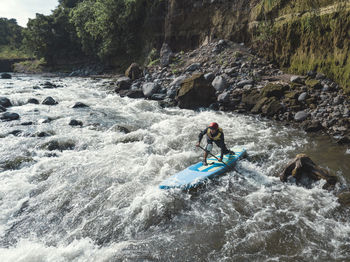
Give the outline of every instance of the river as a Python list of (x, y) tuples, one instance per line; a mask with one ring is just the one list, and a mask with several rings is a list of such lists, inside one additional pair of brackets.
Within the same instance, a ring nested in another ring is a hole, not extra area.
[[(54, 261), (350, 261), (350, 211), (339, 206), (333, 193), (322, 189), (323, 181), (318, 182), (310, 189), (281, 183), (276, 175), (297, 153), (306, 153), (318, 164), (336, 174), (345, 187), (350, 183), (350, 151), (348, 147), (335, 145), (326, 137), (319, 135), (308, 135), (302, 131), (267, 120), (227, 112), (182, 110), (177, 108), (161, 108), (156, 101), (122, 98), (108, 90), (107, 80), (82, 78), (51, 78), (42, 76), (14, 75), (11, 80), (0, 80), (0, 97), (8, 97), (14, 105), (7, 111), (19, 113), (20, 120), (0, 123), (0, 261), (21, 261), (25, 262)], [(202, 153), (195, 146), (199, 132), (211, 121), (217, 121), (225, 132), (227, 146), (241, 145), (247, 149), (249, 157), (238, 163), (237, 170), (220, 177), (193, 192), (158, 190), (158, 183), (201, 159)], [(51, 95), (59, 104), (52, 106), (27, 103), (28, 99), (34, 98), (40, 101)], [(58, 88), (48, 89), (41, 86), (48, 80)], [(83, 126), (69, 126), (71, 119), (82, 121)], [(78, 101), (90, 106), (85, 108), (71, 108)], [(60, 145), (60, 151), (51, 145)]]

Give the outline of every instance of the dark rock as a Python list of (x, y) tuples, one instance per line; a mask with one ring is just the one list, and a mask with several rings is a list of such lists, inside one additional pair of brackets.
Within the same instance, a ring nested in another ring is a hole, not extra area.
[(159, 86), (155, 83), (152, 82), (148, 83), (144, 83), (142, 87), (142, 89), (143, 93), (146, 98), (149, 98), (159, 90)]
[(47, 82), (44, 83), (43, 88), (48, 89), (58, 88), (56, 87), (58, 86), (52, 83), (47, 81)]
[(4, 97), (0, 97), (0, 105), (3, 107), (7, 108), (12, 106), (12, 104), (8, 98)]
[(179, 108), (194, 109), (201, 107), (207, 107), (211, 104), (216, 101), (215, 88), (205, 79), (203, 74), (194, 74), (193, 76), (185, 80), (184, 81), (181, 86), (177, 91), (176, 99), (178, 103)]
[(39, 104), (39, 101), (38, 100), (34, 98), (29, 98), (31, 99), (28, 99), (27, 103), (30, 104)]
[(82, 121), (77, 120), (73, 119), (71, 121), (70, 119), (69, 125), (72, 126), (83, 126), (83, 125)]
[(160, 51), (160, 63), (162, 67), (165, 67), (169, 65), (174, 57), (174, 55), (172, 51), (167, 43), (163, 43), (162, 47)]
[[(246, 106), (247, 110), (251, 110), (257, 103), (262, 97), (260, 92), (257, 90), (253, 90), (251, 91), (247, 91), (242, 94), (242, 100), (241, 100)], [(260, 112), (260, 109), (259, 110)]]
[(25, 122), (21, 123), (22, 126), (26, 126), (33, 125), (33, 122), (29, 121), (30, 122)]
[(349, 207), (350, 205), (350, 192), (344, 192), (340, 193), (337, 197), (338, 197), (338, 201), (341, 205), (345, 207)]
[(122, 77), (118, 79), (116, 83), (117, 87), (115, 88), (115, 92), (117, 92), (117, 93), (121, 91), (122, 90), (126, 90), (130, 89), (131, 85), (131, 79), (128, 77)]
[(19, 115), (16, 113), (4, 112), (6, 113), (2, 113), (0, 116), (0, 119), (6, 121), (11, 121), (19, 119)]
[(131, 80), (135, 80), (140, 78), (141, 76), (142, 78), (142, 71), (140, 67), (137, 63), (132, 63), (126, 71), (125, 74), (125, 76), (131, 79)]
[(312, 120), (314, 121), (306, 121), (303, 123), (302, 123), (301, 127), (307, 132), (317, 132), (323, 129), (323, 128), (320, 122), (316, 120)]
[(166, 98), (166, 94), (154, 94), (149, 98), (152, 100), (161, 101), (159, 100), (164, 100)]
[(204, 77), (207, 81), (212, 82), (214, 80), (215, 76), (215, 74), (213, 73), (208, 73), (204, 75)]
[(43, 102), (42, 103), (42, 104), (47, 105), (54, 105), (58, 104), (52, 97), (48, 97), (46, 98), (45, 98)]
[(253, 114), (257, 114), (261, 113), (262, 108), (269, 100), (269, 98), (265, 97), (259, 99), (251, 110), (251, 111)]
[(137, 90), (125, 90), (125, 92), (119, 94), (123, 97), (123, 96), (127, 96), (127, 97), (136, 99), (139, 98), (143, 98), (144, 96), (143, 91), (139, 89)]
[(325, 189), (335, 185), (338, 180), (336, 176), (332, 175), (326, 170), (319, 167), (305, 154), (298, 154), (295, 159), (288, 163), (281, 173), (280, 178), (282, 182), (286, 182), (295, 180), (297, 184), (310, 188), (312, 183), (316, 181), (324, 178), (327, 182), (324, 187)]
[(44, 137), (48, 137), (53, 135), (47, 132), (42, 131), (44, 132), (40, 132), (34, 135), (41, 138)]
[(337, 139), (336, 143), (342, 145), (349, 144), (350, 144), (350, 135), (346, 136), (342, 136), (341, 138)]
[(11, 79), (12, 77), (10, 74), (6, 73), (2, 73), (1, 75), (1, 79)]
[(22, 132), (22, 130), (14, 130), (10, 132), (9, 131), (8, 135), (19, 136)]
[(300, 111), (296, 113), (294, 117), (294, 120), (300, 122), (304, 121), (309, 115), (307, 112), (303, 111)]
[(216, 91), (224, 91), (226, 89), (227, 83), (226, 79), (222, 76), (217, 76), (212, 82), (212, 86), (214, 87)]
[(317, 72), (310, 70), (312, 71), (308, 71), (307, 73), (307, 77), (308, 76), (312, 78), (315, 78), (317, 74)]
[(4, 112), (8, 110), (4, 107), (0, 105), (0, 112)]
[(221, 93), (217, 98), (217, 101), (221, 103), (225, 103), (229, 102), (230, 98), (230, 96), (229, 92), (225, 92)]
[(89, 106), (81, 102), (76, 102), (73, 106), (72, 108), (84, 108), (89, 107)]
[(61, 151), (68, 150), (72, 150), (75, 148), (75, 144), (74, 142), (69, 140), (67, 141), (61, 141), (54, 140), (50, 141), (41, 146), (41, 148), (46, 149), (50, 151), (57, 150)]
[(263, 114), (264, 115), (270, 117), (274, 116), (281, 112), (283, 109), (283, 107), (278, 99), (274, 97), (268, 99), (261, 109), (261, 111)]

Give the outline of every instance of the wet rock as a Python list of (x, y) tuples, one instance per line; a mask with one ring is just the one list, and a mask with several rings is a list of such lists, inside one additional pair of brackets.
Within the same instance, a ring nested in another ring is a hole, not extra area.
[(337, 139), (336, 142), (337, 144), (341, 145), (350, 144), (350, 135), (346, 135), (348, 136), (343, 136)]
[(0, 115), (0, 119), (4, 121), (12, 121), (16, 120), (20, 118), (20, 116), (16, 113), (4, 112), (6, 113), (3, 113)]
[(6, 73), (2, 73), (1, 75), (1, 79), (11, 79), (12, 77), (10, 74)]
[(149, 98), (159, 90), (159, 85), (158, 85), (155, 83), (149, 82), (151, 83), (144, 83), (142, 87), (142, 89), (143, 93), (146, 98)]
[(38, 137), (42, 138), (43, 137), (48, 137), (54, 135), (52, 134), (47, 132), (41, 131), (43, 132), (36, 133), (35, 136)]
[(117, 92), (117, 93), (121, 91), (122, 90), (126, 90), (130, 89), (131, 85), (131, 79), (128, 77), (122, 77), (118, 79), (116, 83), (117, 87), (115, 88), (115, 92)]
[(33, 122), (29, 121), (30, 122), (24, 122), (20, 124), (23, 126), (28, 126), (33, 125)]
[(0, 97), (0, 106), (7, 108), (12, 106), (12, 104), (8, 98), (4, 97)]
[(323, 188), (325, 189), (335, 185), (338, 180), (336, 176), (332, 175), (326, 170), (319, 167), (305, 154), (298, 154), (295, 159), (288, 163), (287, 165), (279, 175), (282, 182), (286, 182), (295, 180), (296, 183), (305, 187), (310, 188), (313, 182), (324, 178), (327, 182)]
[(338, 201), (341, 205), (345, 207), (349, 207), (350, 205), (350, 192), (344, 192), (340, 193), (337, 197), (338, 197)]
[(159, 100), (164, 100), (166, 98), (166, 94), (154, 94), (149, 98), (152, 100), (161, 101)]
[(169, 65), (174, 57), (174, 55), (172, 51), (167, 43), (163, 43), (162, 47), (160, 51), (160, 63), (162, 67), (165, 67)]
[(301, 122), (308, 118), (309, 114), (307, 112), (303, 111), (300, 111), (296, 113), (294, 117), (294, 120), (298, 122)]
[(216, 101), (215, 88), (205, 79), (203, 74), (194, 74), (192, 77), (185, 79), (181, 86), (177, 91), (176, 99), (178, 103), (179, 108), (194, 109), (201, 107), (207, 107), (211, 104)]
[(0, 112), (4, 112), (8, 110), (4, 107), (0, 105)]
[(56, 87), (58, 86), (52, 83), (47, 81), (47, 83), (46, 81), (43, 85), (43, 88), (48, 89), (58, 88)]
[(212, 85), (215, 89), (215, 90), (220, 92), (225, 90), (227, 86), (227, 82), (225, 78), (222, 76), (218, 76), (212, 81)]
[(131, 80), (135, 80), (140, 78), (141, 76), (142, 78), (142, 71), (140, 67), (137, 63), (132, 63), (126, 71), (125, 74), (125, 76), (131, 79)]
[(72, 150), (75, 148), (75, 144), (72, 140), (64, 141), (53, 140), (46, 143), (41, 146), (42, 149), (46, 149), (50, 151), (56, 150), (63, 151), (68, 150)]
[(30, 104), (39, 104), (39, 101), (38, 100), (34, 98), (29, 98), (31, 99), (28, 99), (27, 103)]
[(81, 102), (78, 102), (74, 104), (72, 108), (84, 108), (89, 107), (89, 106)]
[(142, 90), (140, 89), (136, 90), (125, 90), (120, 93), (120, 96), (123, 97), (125, 96), (131, 98), (136, 99), (145, 97)]
[(306, 121), (303, 123), (302, 123), (301, 127), (307, 132), (317, 132), (323, 129), (322, 125), (321, 125), (320, 121), (314, 120), (312, 121)]
[(69, 125), (72, 126), (83, 126), (83, 122), (78, 120), (72, 119), (71, 121), (70, 119)]
[(48, 97), (43, 100), (42, 104), (47, 105), (56, 105), (58, 104), (52, 97)]
[(22, 134), (23, 131), (21, 130), (14, 130), (10, 132), (9, 131), (8, 135), (19, 136), (21, 134)]

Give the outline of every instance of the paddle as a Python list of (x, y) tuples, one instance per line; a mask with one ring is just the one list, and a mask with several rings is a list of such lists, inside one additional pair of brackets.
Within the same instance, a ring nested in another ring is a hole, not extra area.
[(225, 165), (230, 169), (232, 168), (233, 169), (238, 173), (234, 168), (235, 167), (232, 167), (228, 166), (225, 162), (221, 161), (214, 155), (209, 151), (207, 151), (202, 147), (199, 145), (198, 147), (202, 149), (202, 150), (207, 152), (212, 156), (218, 160), (220, 162), (221, 162)]

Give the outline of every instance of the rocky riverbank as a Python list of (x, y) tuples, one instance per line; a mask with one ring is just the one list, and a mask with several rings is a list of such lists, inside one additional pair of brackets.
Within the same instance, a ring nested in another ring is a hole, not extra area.
[(220, 40), (205, 44), (199, 48), (190, 52), (173, 53), (166, 44), (162, 47), (158, 65), (149, 66), (142, 71), (138, 65), (134, 64), (126, 71), (126, 76), (118, 78), (110, 84), (119, 95), (134, 98), (144, 98), (161, 101), (162, 106), (176, 106), (193, 109), (200, 107), (208, 107), (215, 110), (231, 111), (239, 113), (260, 115), (272, 119), (283, 122), (287, 125), (298, 126), (308, 132), (324, 132), (330, 135), (338, 144), (350, 144), (350, 101), (338, 84), (329, 79), (325, 75), (312, 71), (304, 76), (286, 74), (270, 63), (254, 55), (252, 51), (243, 45), (224, 40)]

